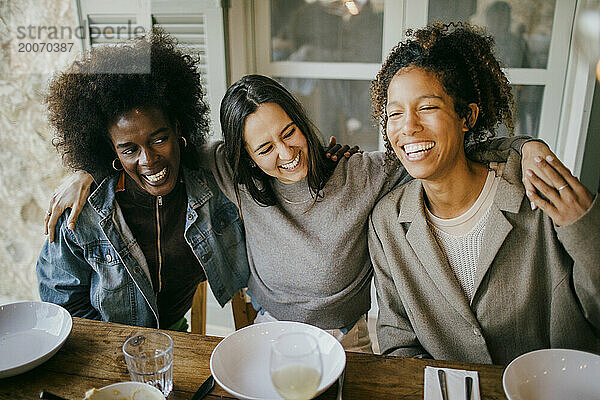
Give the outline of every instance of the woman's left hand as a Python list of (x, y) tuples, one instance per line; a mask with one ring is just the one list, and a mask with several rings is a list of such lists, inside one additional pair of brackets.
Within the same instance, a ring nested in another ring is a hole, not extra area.
[(539, 170), (548, 178), (549, 184), (536, 175), (536, 173), (530, 169), (525, 172), (529, 180), (533, 185), (545, 198), (543, 198), (534, 191), (527, 189), (527, 195), (531, 201), (533, 210), (536, 206), (542, 209), (553, 221), (555, 225), (560, 226), (568, 225), (574, 222), (587, 212), (591, 206), (593, 199), (592, 193), (554, 156), (547, 156), (545, 159), (540, 157), (535, 157), (535, 161)]

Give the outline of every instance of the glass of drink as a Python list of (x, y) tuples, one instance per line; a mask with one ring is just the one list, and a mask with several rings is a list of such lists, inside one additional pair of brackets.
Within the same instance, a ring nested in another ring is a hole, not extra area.
[(140, 331), (135, 333), (124, 342), (123, 349), (127, 365), (132, 381), (146, 383), (160, 390), (166, 398), (171, 391), (173, 386), (173, 340), (168, 334), (158, 331)]
[(322, 365), (321, 356), (317, 340), (312, 335), (301, 332), (282, 333), (271, 345), (270, 369), (271, 379), (277, 392), (286, 400), (305, 400), (313, 398), (317, 392), (322, 377)]

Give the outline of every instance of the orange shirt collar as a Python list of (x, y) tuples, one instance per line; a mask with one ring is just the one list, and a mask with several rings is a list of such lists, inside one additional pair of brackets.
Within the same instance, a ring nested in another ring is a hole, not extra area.
[(115, 192), (116, 191), (117, 192), (124, 191), (125, 189), (125, 174), (126, 173), (122, 172), (119, 178), (119, 180), (116, 186)]

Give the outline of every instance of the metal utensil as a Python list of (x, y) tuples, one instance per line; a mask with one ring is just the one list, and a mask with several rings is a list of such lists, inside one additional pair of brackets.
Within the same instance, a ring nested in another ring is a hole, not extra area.
[(471, 377), (466, 377), (465, 380), (465, 399), (467, 400), (471, 400), (472, 398), (472, 390), (473, 378)]
[(345, 376), (345, 369), (344, 369), (341, 374), (338, 380), (338, 389), (337, 393), (336, 400), (342, 400), (343, 385)]
[(439, 368), (438, 373), (438, 379), (441, 393), (442, 397), (442, 400), (449, 400), (447, 389), (446, 375), (444, 370)]
[(53, 400), (67, 400), (66, 398), (62, 397), (44, 390), (43, 389), (40, 393), (39, 397), (40, 399)]
[(192, 400), (198, 400), (202, 399), (213, 389), (215, 384), (214, 379), (212, 375), (210, 375), (199, 388), (191, 399)]

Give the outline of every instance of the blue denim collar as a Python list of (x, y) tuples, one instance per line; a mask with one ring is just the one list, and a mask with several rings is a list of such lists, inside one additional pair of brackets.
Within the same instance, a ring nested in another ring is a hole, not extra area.
[(183, 175), (188, 197), (188, 204), (194, 209), (196, 209), (208, 201), (213, 195), (213, 194), (205, 180), (205, 175), (199, 170), (194, 170), (183, 167)]

